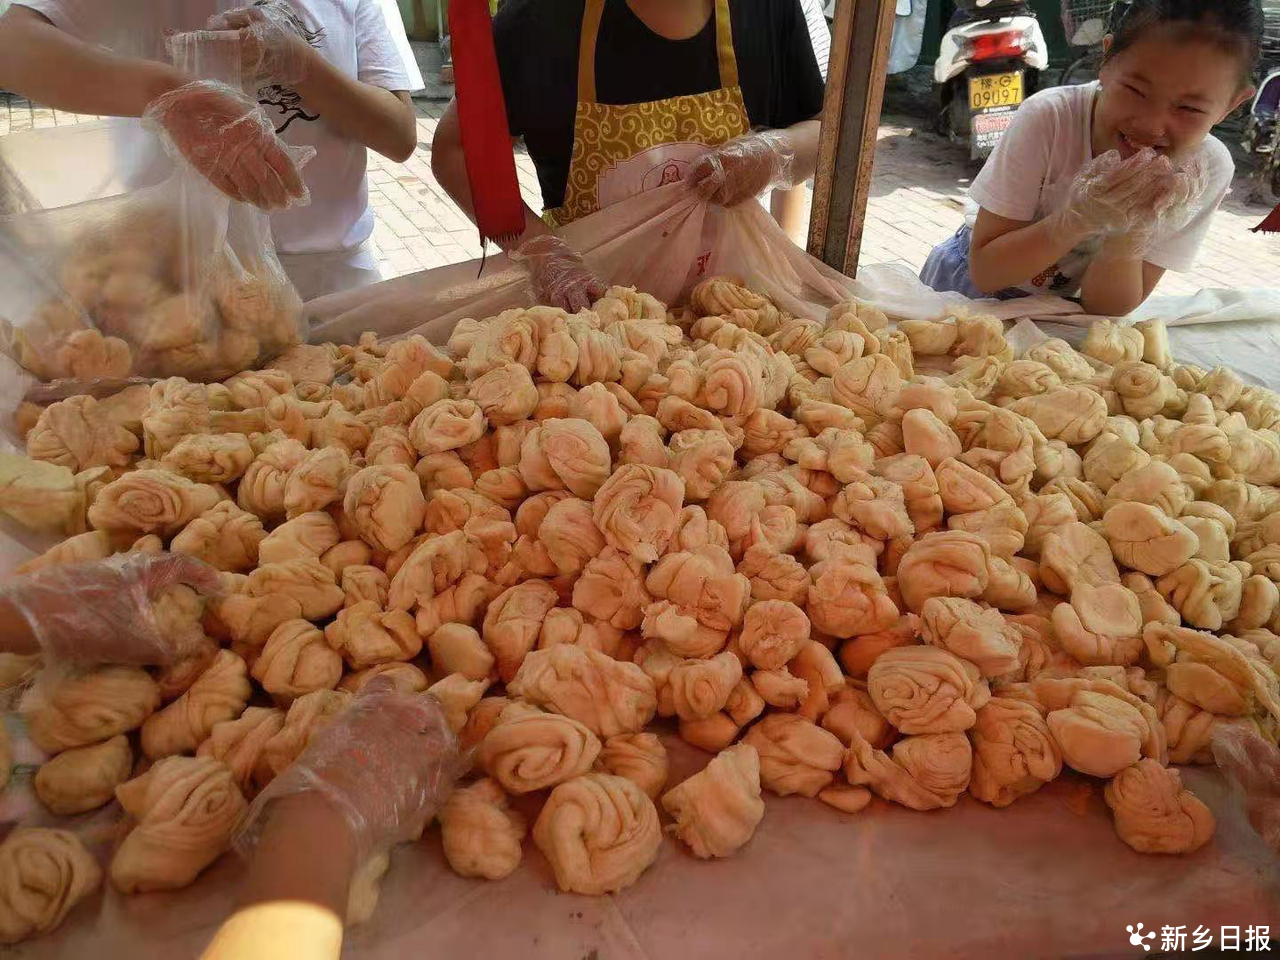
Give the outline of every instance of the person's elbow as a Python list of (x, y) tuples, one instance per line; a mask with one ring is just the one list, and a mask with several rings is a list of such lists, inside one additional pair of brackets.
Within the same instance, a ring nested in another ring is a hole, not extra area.
[(392, 161), (403, 163), (412, 156), (417, 147), (417, 132), (416, 117), (411, 98), (407, 92), (397, 91), (395, 95), (400, 107), (393, 115), (392, 122), (387, 124), (382, 144), (378, 152)]
[(1010, 285), (1005, 280), (998, 276), (998, 271), (985, 250), (976, 247), (970, 251), (969, 268), (970, 279), (974, 287), (986, 295), (992, 295)]
[(430, 162), (432, 175), (439, 183), (444, 184), (449, 166), (449, 162), (458, 145), (456, 140), (442, 135), (439, 127), (431, 143)]
[(418, 145), (416, 119), (411, 104), (395, 126), (388, 143), (387, 157), (393, 161), (402, 163), (408, 160), (414, 153)]
[(416, 134), (403, 135), (398, 132), (393, 138), (389, 140), (382, 152), (384, 156), (393, 161), (399, 163), (406, 162), (413, 154), (417, 145)]
[(438, 123), (431, 145), (431, 166), (433, 177), (452, 195), (454, 191), (454, 172), (458, 167), (462, 153), (461, 136), (455, 106), (451, 103)]

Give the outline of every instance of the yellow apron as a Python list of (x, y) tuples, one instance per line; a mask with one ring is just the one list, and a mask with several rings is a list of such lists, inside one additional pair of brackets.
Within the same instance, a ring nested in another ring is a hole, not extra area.
[(580, 46), (574, 142), (563, 205), (544, 214), (552, 226), (562, 225), (650, 189), (683, 179), (690, 167), (707, 149), (749, 132), (749, 123), (742, 95), (732, 39), (729, 0), (714, 0), (720, 88), (709, 92), (628, 105), (601, 104), (596, 101), (595, 66), (597, 36), (605, 2), (626, 2), (622, 0), (586, 0)]

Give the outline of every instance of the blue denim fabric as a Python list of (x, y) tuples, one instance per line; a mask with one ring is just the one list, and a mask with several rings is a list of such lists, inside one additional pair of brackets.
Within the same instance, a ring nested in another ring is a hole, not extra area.
[[(953, 237), (934, 248), (927, 259), (920, 273), (920, 280), (933, 289), (940, 292), (956, 292), (972, 299), (985, 299), (993, 296), (978, 289), (972, 281), (969, 265), (971, 230), (966, 224), (960, 228)], [(996, 293), (994, 297), (1001, 300), (1014, 299), (1027, 296), (1026, 292), (1013, 288)]]

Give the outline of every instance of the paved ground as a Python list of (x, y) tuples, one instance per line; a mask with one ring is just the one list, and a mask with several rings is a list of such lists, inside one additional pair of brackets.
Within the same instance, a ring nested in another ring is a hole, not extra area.
[[(903, 262), (916, 270), (934, 245), (951, 235), (962, 221), (963, 199), (970, 177), (962, 149), (924, 129), (928, 123), (917, 117), (888, 114), (880, 130), (862, 263)], [(419, 148), (410, 160), (400, 165), (371, 154), (370, 165), (371, 197), (379, 219), (375, 233), (386, 273), (391, 276), (472, 258), (480, 253), (475, 231), (434, 181), (430, 171), (430, 143), (444, 103), (417, 100)], [(1241, 176), (1214, 224), (1194, 273), (1166, 277), (1161, 292), (1193, 292), (1201, 288), (1275, 284), (1280, 272), (1280, 244), (1248, 233), (1267, 211), (1262, 205), (1246, 205), (1247, 186)], [(0, 134), (77, 122), (87, 118), (36, 107), (10, 95), (0, 95)], [(530, 159), (521, 151), (516, 158), (522, 189), (535, 208), (539, 202), (536, 179)]]

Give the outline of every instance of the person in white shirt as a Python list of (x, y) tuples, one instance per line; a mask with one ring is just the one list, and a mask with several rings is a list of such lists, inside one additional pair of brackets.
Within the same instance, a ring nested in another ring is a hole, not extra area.
[[(370, 241), (374, 224), (365, 174), (368, 147), (398, 162), (409, 158), (417, 144), (416, 122), (408, 91), (421, 86), (394, 3), (389, 0), (265, 0), (240, 8), (217, 0), (18, 0), (0, 19), (0, 86), (47, 106), (74, 112), (153, 119), (185, 157), (229, 196), (271, 210), (272, 233), (280, 260), (304, 299), (381, 279)], [(196, 82), (167, 62), (165, 34), (204, 29), (221, 31), (221, 39), (239, 49), (249, 96), (240, 96), (214, 83)], [(283, 145), (315, 147), (315, 156), (299, 171)], [(130, 166), (153, 174), (156, 166), (134, 161)], [(270, 124), (251, 120), (261, 105)], [(158, 141), (150, 137), (147, 149), (158, 150)], [(309, 192), (310, 204), (294, 203)]]
[(1043, 292), (1078, 297), (1089, 314), (1122, 316), (1147, 299), (1166, 270), (1189, 271), (1235, 173), (1228, 150), (1209, 131), (1249, 98), (1263, 20), (1258, 0), (1132, 0), (1114, 35), (1106, 38), (1104, 63), (1097, 83), (1048, 89), (1029, 98), (971, 188), (967, 222), (954, 237), (933, 250), (920, 275), (935, 290), (1007, 298)]

